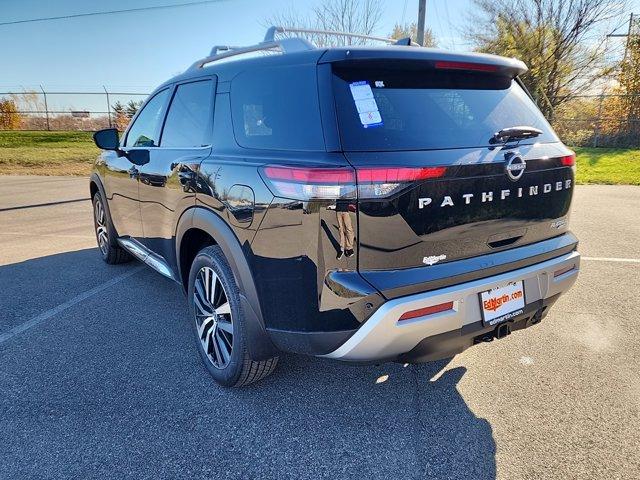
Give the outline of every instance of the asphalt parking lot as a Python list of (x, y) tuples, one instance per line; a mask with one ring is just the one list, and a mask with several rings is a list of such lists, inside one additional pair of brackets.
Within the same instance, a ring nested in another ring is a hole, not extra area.
[(571, 226), (581, 240), (582, 268), (576, 287), (561, 299), (542, 324), (499, 341), (475, 347), (447, 362), (413, 366), (392, 364), (358, 367), (312, 358), (284, 355), (274, 376), (241, 390), (222, 390), (208, 377), (195, 348), (180, 287), (136, 263), (109, 267), (100, 260), (94, 242), (87, 179), (52, 177), (0, 177), (0, 478), (279, 478), (448, 478), (453, 479), (640, 478), (640, 187), (577, 186)]

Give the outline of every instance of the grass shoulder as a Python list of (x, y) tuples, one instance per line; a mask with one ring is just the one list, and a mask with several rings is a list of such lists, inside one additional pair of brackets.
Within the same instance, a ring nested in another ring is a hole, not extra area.
[[(63, 175), (88, 175), (91, 171), (92, 165), (100, 150), (94, 145), (91, 132), (0, 131), (0, 174)], [(577, 184), (623, 184), (640, 185), (640, 149), (587, 148), (583, 147), (576, 147), (578, 171), (577, 176)]]
[(640, 149), (589, 148), (581, 147), (576, 147), (575, 149), (577, 156), (577, 184), (614, 184), (640, 185)]
[(0, 174), (39, 175), (88, 175), (91, 171), (93, 163), (100, 150), (94, 145), (91, 132), (57, 132), (35, 131), (0, 131)]

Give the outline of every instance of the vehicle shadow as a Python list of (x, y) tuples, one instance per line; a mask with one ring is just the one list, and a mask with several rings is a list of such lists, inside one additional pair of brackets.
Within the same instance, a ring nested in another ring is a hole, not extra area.
[[(245, 389), (232, 393), (244, 398), (265, 392), (272, 403), (274, 417), (285, 424), (297, 416), (309, 427), (307, 433), (325, 437), (324, 449), (335, 450), (335, 443), (344, 447), (343, 442), (350, 444), (350, 459), (359, 467), (346, 476), (358, 479), (357, 471), (371, 473), (358, 478), (397, 478), (403, 476), (414, 478), (496, 479), (496, 446), (490, 422), (476, 416), (458, 390), (458, 385), (467, 371), (465, 367), (449, 368), (450, 359), (424, 364), (410, 365), (390, 364), (361, 366), (301, 356), (285, 355), (273, 376)], [(287, 392), (291, 395), (273, 396), (273, 389)]]
[[(156, 471), (156, 478), (385, 478), (454, 478), (493, 479), (496, 474), (496, 446), (490, 422), (475, 415), (458, 388), (467, 370), (444, 361), (420, 365), (392, 364), (357, 366), (311, 357), (283, 355), (273, 376), (242, 389), (224, 389), (213, 382), (199, 359), (180, 287), (145, 268), (87, 297), (81, 295), (139, 266), (137, 262), (113, 268), (102, 263), (95, 248), (48, 256), (0, 267), (3, 312), (11, 320), (1, 325), (0, 333), (76, 297), (81, 300), (0, 345), (0, 443), (9, 446), (4, 452), (0, 476), (100, 478), (125, 476), (143, 478)], [(38, 289), (28, 289), (36, 277)]]

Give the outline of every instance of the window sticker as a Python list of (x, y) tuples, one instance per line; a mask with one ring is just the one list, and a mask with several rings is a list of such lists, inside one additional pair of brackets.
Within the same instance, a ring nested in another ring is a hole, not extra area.
[(371, 88), (367, 81), (352, 82), (349, 84), (352, 96), (362, 124), (364, 128), (374, 127), (384, 125), (375, 99)]

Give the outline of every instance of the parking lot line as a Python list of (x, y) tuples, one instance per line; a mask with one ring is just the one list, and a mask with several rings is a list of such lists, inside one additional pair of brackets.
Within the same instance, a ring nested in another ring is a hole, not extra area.
[(65, 238), (74, 238), (93, 239), (96, 237), (93, 235), (84, 235), (62, 234), (57, 233), (53, 234), (35, 234), (31, 232), (0, 232), (0, 236), (18, 236), (39, 237)]
[(640, 263), (640, 259), (630, 258), (603, 257), (586, 257), (582, 256), (580, 260), (590, 261), (613, 262)]
[(21, 324), (17, 325), (6, 332), (0, 334), (0, 345), (11, 339), (17, 335), (26, 331), (31, 328), (36, 326), (62, 312), (108, 288), (134, 275), (145, 268), (142, 264), (104, 283), (84, 292), (69, 300)]
[(0, 212), (10, 211), (17, 210), (34, 208), (52, 206), (64, 204), (82, 202), (91, 200), (88, 197), (87, 198), (83, 198), (67, 200), (58, 201), (42, 203), (27, 205), (23, 205), (15, 206), (0, 208)]

